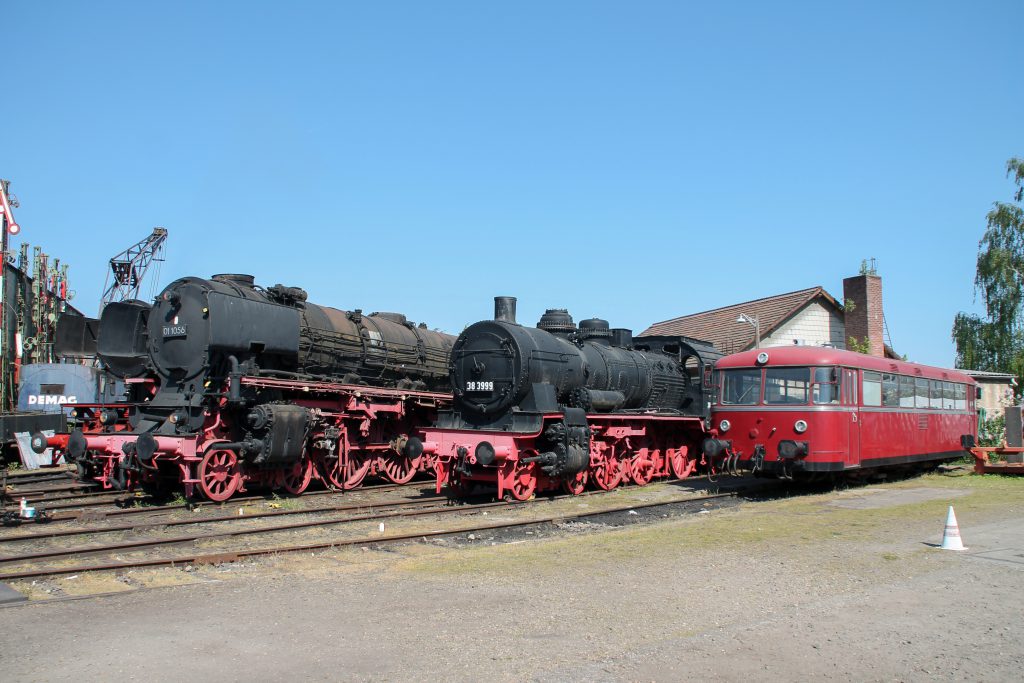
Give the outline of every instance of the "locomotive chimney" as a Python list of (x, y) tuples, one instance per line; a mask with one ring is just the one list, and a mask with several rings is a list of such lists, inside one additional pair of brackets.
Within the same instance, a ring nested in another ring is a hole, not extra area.
[(498, 296), (494, 298), (494, 320), (516, 324), (516, 305), (517, 301), (516, 297), (508, 296)]

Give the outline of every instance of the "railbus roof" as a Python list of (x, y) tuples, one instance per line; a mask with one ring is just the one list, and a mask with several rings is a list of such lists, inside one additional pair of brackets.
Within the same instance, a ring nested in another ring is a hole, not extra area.
[[(764, 347), (734, 354), (719, 359), (716, 364), (717, 369), (749, 367), (762, 365), (769, 366), (820, 366), (839, 365), (886, 373), (894, 373), (932, 379), (960, 382), (966, 384), (975, 384), (974, 379), (961, 371), (862, 354), (833, 348), (816, 346), (795, 346)], [(767, 353), (768, 361), (762, 364), (757, 362), (757, 356), (761, 353)]]

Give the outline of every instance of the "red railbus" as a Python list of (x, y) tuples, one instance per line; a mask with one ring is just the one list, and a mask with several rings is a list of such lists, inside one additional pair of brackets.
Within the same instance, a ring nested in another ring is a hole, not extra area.
[(725, 357), (716, 361), (717, 393), (713, 408), (713, 429), (718, 433), (705, 442), (705, 453), (713, 458), (725, 455), (730, 466), (753, 470), (756, 474), (811, 479), (819, 475), (869, 475), (883, 468), (924, 469), (965, 455), (965, 438), (977, 436), (976, 383), (961, 372), (823, 347), (795, 346), (758, 349)]

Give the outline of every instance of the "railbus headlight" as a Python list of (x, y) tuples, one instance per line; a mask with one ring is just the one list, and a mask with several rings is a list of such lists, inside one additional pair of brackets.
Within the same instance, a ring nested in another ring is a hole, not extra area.
[(807, 431), (808, 427), (808, 423), (804, 420), (800, 419), (802, 420), (797, 420), (794, 424), (794, 428), (796, 432), (801, 434)]
[(729, 431), (731, 424), (729, 420), (724, 419), (719, 422), (719, 430), (724, 433)]

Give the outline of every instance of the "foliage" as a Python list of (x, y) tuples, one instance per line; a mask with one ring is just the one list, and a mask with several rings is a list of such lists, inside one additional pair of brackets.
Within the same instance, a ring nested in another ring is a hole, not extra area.
[(869, 341), (866, 337), (860, 340), (852, 336), (848, 338), (847, 347), (848, 350), (863, 354), (870, 354), (871, 350), (871, 346)]
[(990, 419), (984, 420), (980, 423), (978, 433), (978, 442), (980, 446), (1000, 446), (1003, 442), (1005, 438), (1005, 415), (999, 415)]
[(1017, 377), (1019, 387), (1024, 386), (1024, 208), (1020, 205), (1024, 197), (1024, 159), (1013, 158), (1007, 164), (1007, 174), (1017, 186), (1011, 203), (996, 202), (987, 216), (987, 228), (979, 244), (975, 282), (976, 292), (980, 293), (985, 309), (985, 317), (961, 312), (955, 317), (952, 334), (957, 350), (957, 364), (960, 368), (1011, 373)]

